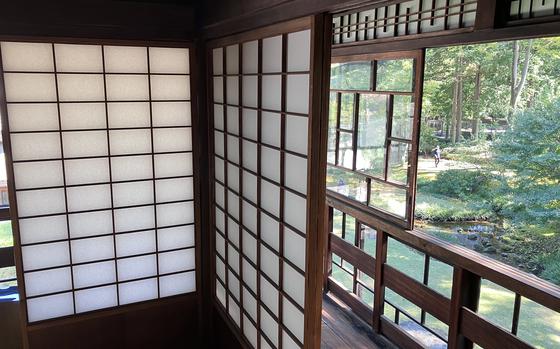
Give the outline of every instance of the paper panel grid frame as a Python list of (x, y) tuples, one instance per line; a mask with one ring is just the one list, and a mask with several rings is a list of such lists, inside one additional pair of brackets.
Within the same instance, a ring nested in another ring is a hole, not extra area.
[(17, 230), (21, 277), (20, 292), (25, 304), (29, 323), (162, 298), (196, 291), (196, 270), (193, 154), (189, 49), (181, 47), (161, 47), (12, 42), (1, 42), (1, 52), (5, 98), (4, 135), (8, 135), (8, 172), (12, 171), (13, 221)]
[(307, 289), (309, 238), (316, 233), (309, 223), (310, 207), (315, 204), (308, 184), (318, 182), (308, 178), (314, 171), (310, 166), (313, 155), (308, 153), (312, 143), (310, 129), (312, 125), (312, 46), (314, 31), (313, 20), (286, 23), (259, 31), (245, 33), (211, 43), (208, 49), (209, 64), (212, 68), (209, 84), (213, 89), (209, 101), (212, 113), (210, 138), (214, 152), (214, 177), (212, 182), (214, 221), (214, 293), (217, 306), (234, 326), (238, 327), (247, 345), (256, 348), (302, 348), (306, 341)]

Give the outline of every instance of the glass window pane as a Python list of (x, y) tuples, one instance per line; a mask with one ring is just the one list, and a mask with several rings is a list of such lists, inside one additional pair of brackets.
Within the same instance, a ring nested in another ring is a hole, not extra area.
[(414, 109), (413, 96), (397, 95), (393, 96), (393, 116), (392, 123), (391, 136), (410, 140), (412, 136)]
[(373, 290), (374, 288), (374, 279), (369, 276), (365, 273), (361, 271), (358, 271), (358, 278), (364, 285)]
[(11, 222), (9, 221), (4, 221), (0, 222), (0, 248), (3, 247), (8, 247), (13, 246), (13, 238), (11, 226)]
[(377, 233), (376, 230), (365, 225), (361, 225), (362, 230), (361, 234), (360, 247), (363, 251), (372, 256), (375, 257), (376, 253), (376, 237)]
[(353, 141), (352, 134), (347, 132), (339, 132), (339, 140), (338, 161), (338, 165), (351, 169), (353, 168), (353, 154), (354, 154), (352, 145)]
[(560, 347), (560, 313), (556, 312), (528, 299), (522, 297), (521, 301), (519, 321), (518, 332), (518, 336), (532, 345), (539, 348), (555, 348)]
[(407, 195), (406, 190), (387, 184), (379, 182), (375, 180), (371, 182), (371, 196), (369, 205), (375, 208), (379, 208), (403, 218), (406, 216), (406, 201)]
[(334, 264), (332, 264), (332, 277), (338, 282), (346, 289), (351, 291), (353, 288), (353, 280), (352, 275), (345, 270), (341, 268)]
[(331, 65), (331, 88), (341, 90), (366, 90), (370, 89), (371, 71), (371, 62), (359, 62), (335, 63)]
[(396, 91), (411, 92), (413, 87), (413, 78), (414, 72), (413, 65), (414, 59), (398, 59), (394, 60), (383, 60), (377, 62), (377, 70), (376, 91)]
[(340, 114), (340, 129), (353, 130), (354, 103), (354, 94), (342, 94), (340, 102), (341, 104), (340, 109), (341, 107)]
[(341, 194), (365, 204), (367, 199), (367, 188), (365, 178), (357, 174), (334, 167), (330, 166), (327, 166), (327, 189)]
[(407, 184), (408, 180), (409, 156), (411, 148), (410, 144), (406, 143), (397, 142), (393, 141), (390, 146), (389, 157), (388, 180), (394, 182), (398, 182), (403, 184)]
[(347, 214), (346, 213), (345, 220), (345, 232), (344, 239), (349, 243), (353, 245), (354, 245), (355, 241), (355, 235), (356, 222), (355, 218)]
[(481, 287), (478, 311), (478, 314), (482, 316), (489, 321), (502, 327), (507, 330), (511, 330), (513, 315), (515, 295), (514, 292), (508, 290), (496, 284), (485, 279), (483, 279), (481, 283)]
[(366, 304), (371, 308), (373, 308), (373, 303), (374, 295), (371, 291), (359, 284), (358, 284), (356, 289), (357, 295), (360, 299), (360, 300)]
[(4, 268), (0, 268), (0, 300), (2, 299), (3, 291), (3, 290), (8, 289), (17, 285), (16, 275), (16, 271), (15, 267), (6, 267)]
[(333, 234), (337, 236), (342, 238), (342, 227), (343, 215), (344, 215), (341, 211), (334, 209), (333, 210)]
[(387, 260), (387, 264), (403, 273), (420, 282), (423, 282), (424, 272), (424, 265), (425, 255), (417, 250), (406, 245), (390, 237), (388, 241)]
[(430, 258), (428, 284), (428, 286), (446, 297), (451, 298), (451, 292), (453, 280), (453, 267), (434, 258)]
[(358, 133), (356, 169), (373, 176), (382, 177), (384, 172), (385, 156), (386, 127), (387, 119), (387, 96), (379, 95), (360, 95), (360, 103)]

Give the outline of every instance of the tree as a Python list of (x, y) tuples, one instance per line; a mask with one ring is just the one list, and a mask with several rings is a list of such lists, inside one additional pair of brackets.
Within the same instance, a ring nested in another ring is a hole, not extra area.
[(510, 120), (512, 114), (515, 112), (519, 97), (526, 83), (529, 70), (533, 40), (531, 39), (527, 41), (524, 50), (524, 56), (522, 72), (520, 77), (518, 77), (519, 73), (519, 66), (521, 65), (520, 56), (520, 41), (517, 40), (513, 41), (513, 53), (512, 68), (511, 89), (511, 93), (509, 117)]

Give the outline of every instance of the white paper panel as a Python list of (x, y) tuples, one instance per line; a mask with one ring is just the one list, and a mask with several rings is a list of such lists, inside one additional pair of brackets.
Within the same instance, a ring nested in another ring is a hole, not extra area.
[(285, 154), (285, 168), (284, 166), (285, 173), (284, 182), (286, 186), (299, 192), (303, 194), (307, 194), (307, 160), (301, 157), (290, 154)]
[(248, 228), (251, 232), (256, 233), (257, 231), (257, 211), (256, 207), (250, 204), (246, 201), (244, 200), (242, 205), (243, 219), (243, 225)]
[(63, 180), (62, 161), (42, 161), (40, 162), (16, 163), (13, 164), (16, 189), (35, 188), (57, 186), (63, 186)]
[(59, 105), (60, 109), (61, 124), (63, 130), (90, 129), (95, 129), (106, 128), (106, 112), (104, 103), (63, 103)]
[(242, 111), (243, 125), (242, 135), (248, 139), (257, 140), (257, 110), (247, 109), (244, 108)]
[(261, 239), (271, 247), (277, 251), (279, 251), (279, 222), (274, 219), (265, 213), (261, 212), (260, 216), (261, 232)]
[(291, 72), (296, 71), (309, 71), (310, 63), (310, 55), (311, 39), (310, 30), (302, 31), (288, 34), (287, 39), (287, 44), (288, 48), (287, 55), (287, 70)]
[(230, 270), (228, 273), (228, 287), (231, 293), (235, 299), (239, 301), (240, 299), (240, 291), (241, 293), (239, 280)]
[(269, 213), (273, 214), (277, 217), (279, 216), (280, 194), (280, 188), (276, 185), (269, 182), (261, 179), (261, 207)]
[(272, 145), (276, 147), (280, 147), (280, 132), (281, 128), (280, 126), (281, 118), (279, 113), (261, 112), (261, 126), (262, 130), (261, 139), (262, 142)]
[(108, 158), (94, 158), (90, 159), (68, 160), (64, 161), (66, 181), (67, 185), (94, 183), (104, 183), (109, 182), (109, 162)]
[(239, 242), (240, 236), (240, 230), (239, 226), (233, 219), (229, 218), (228, 219), (228, 238), (233, 245), (237, 248), (240, 248)]
[(191, 126), (191, 107), (190, 102), (152, 102), (152, 111), (153, 125), (154, 127), (169, 126)]
[(104, 46), (105, 71), (108, 73), (148, 73), (147, 64), (147, 49), (143, 47), (119, 46)]
[(111, 128), (143, 127), (150, 127), (150, 104), (147, 102), (128, 102), (124, 103), (107, 103), (109, 126)]
[(194, 246), (195, 242), (195, 236), (194, 225), (190, 225), (188, 226), (183, 226), (163, 229), (159, 229), (157, 234), (158, 242), (158, 247), (159, 251), (164, 251), (170, 249), (181, 248), (186, 247), (190, 247)]
[(224, 230), (225, 232), (225, 215), (223, 211), (219, 208), (216, 209), (215, 222), (216, 228), (223, 232)]
[(195, 268), (195, 250), (192, 248), (188, 249), (169, 252), (161, 253), (159, 255), (159, 272), (162, 274), (184, 271)]
[(227, 109), (227, 131), (230, 133), (237, 135), (239, 134), (239, 108), (237, 107), (228, 106)]
[(243, 62), (243, 74), (253, 74), (258, 72), (258, 41), (253, 41), (247, 42), (243, 44), (243, 52), (242, 56)]
[(187, 293), (196, 291), (196, 275), (194, 271), (189, 272), (164, 276), (160, 278), (160, 296), (163, 297), (171, 296), (183, 293)]
[(245, 309), (251, 318), (255, 321), (257, 320), (257, 304), (256, 300), (250, 292), (246, 287), (243, 287), (243, 304)]
[(190, 80), (189, 76), (169, 75), (170, 76), (162, 75), (151, 75), (151, 98), (154, 100), (190, 100)]
[(306, 233), (306, 199), (286, 191), (285, 193), (284, 206), (284, 218), (285, 222), (297, 229), (301, 232)]
[(113, 130), (109, 131), (110, 137), (110, 147), (111, 155), (136, 154), (151, 153), (151, 134), (149, 129), (135, 129), (133, 130)]
[(101, 46), (97, 45), (85, 45), (63, 44), (55, 44), (56, 67), (58, 72), (103, 72), (103, 63)]
[(227, 76), (226, 81), (226, 88), (227, 88), (226, 92), (227, 96), (226, 99), (228, 104), (234, 105), (238, 105), (239, 103), (239, 77), (235, 76)]
[(107, 143), (107, 135), (106, 131), (80, 131), (76, 132), (62, 132), (62, 138), (64, 151), (64, 155), (66, 158), (73, 157), (103, 156), (108, 154)]
[(183, 128), (175, 128), (155, 129), (153, 130), (154, 144), (154, 152), (164, 152), (187, 151), (192, 151), (192, 144), (191, 127), (185, 127)]
[(257, 144), (249, 141), (243, 140), (243, 144), (242, 148), (243, 154), (243, 167), (254, 172), (257, 172)]
[(213, 49), (213, 74), (215, 75), (219, 75), (223, 74), (223, 49), (221, 48), (215, 48), (217, 49)]
[(18, 213), (20, 217), (49, 214), (57, 213), (61, 213), (65, 211), (65, 200), (64, 189), (44, 189), (40, 190), (22, 191), (16, 193), (17, 201)]
[(227, 249), (228, 259), (227, 261), (230, 266), (235, 272), (235, 273), (239, 274), (239, 267), (240, 269), (239, 262), (239, 254), (235, 249), (232, 244), (227, 244)]
[(157, 223), (158, 227), (162, 227), (174, 225), (185, 224), (194, 222), (194, 206), (193, 202), (180, 202), (182, 203), (165, 204), (161, 204), (157, 205)]
[(66, 217), (62, 215), (58, 216), (42, 217), (39, 218), (23, 219), (19, 219), (19, 228), (21, 243), (26, 244), (41, 242), (64, 239), (68, 236)]
[(155, 172), (156, 178), (162, 178), (176, 176), (182, 176), (193, 175), (192, 153), (184, 153), (182, 154), (156, 154), (154, 158), (155, 158)]
[(300, 311), (288, 300), (285, 297), (283, 300), (283, 322), (286, 327), (299, 339), (299, 341), (303, 343), (304, 331), (304, 314)]
[(220, 207), (225, 208), (225, 191), (224, 187), (220, 184), (216, 182), (215, 185), (215, 196), (216, 202)]
[(309, 112), (309, 75), (305, 74), (306, 75), (288, 75), (287, 81), (286, 94), (287, 92), (286, 101), (286, 110), (289, 112), (294, 112), (306, 114)]
[(217, 255), (216, 258), (216, 274), (221, 281), (225, 282), (225, 265), (222, 261)]
[(271, 110), (280, 111), (281, 107), (282, 86), (281, 81), (281, 75), (266, 75), (262, 77), (262, 108)]
[(193, 199), (193, 178), (178, 178), (178, 179), (156, 180), (156, 199), (158, 203)]
[(216, 295), (218, 299), (225, 308), (226, 302), (225, 298), (226, 300), (225, 290), (223, 286), (219, 283), (217, 281), (216, 286)]
[[(261, 324), (261, 329), (265, 334), (270, 341), (276, 346), (278, 345), (278, 324), (271, 316), (265, 308), (261, 306), (261, 312), (260, 310), (261, 317), (260, 326)], [(276, 316), (279, 314), (275, 314)]]
[(14, 73), (4, 73), (4, 81), (6, 92), (6, 98), (7, 102), (33, 102), (56, 101), (56, 95), (55, 78), (54, 74), (36, 74)]
[(185, 48), (171, 48), (149, 47), (150, 61), (150, 73), (166, 73), (189, 74), (189, 49)]
[(260, 249), (260, 261), (261, 271), (265, 273), (274, 283), (278, 284), (279, 276), (279, 258), (271, 251), (267, 248), (261, 244)]
[(228, 160), (229, 160), (236, 164), (239, 164), (239, 138), (234, 136), (228, 135), (227, 138), (227, 156)]
[(108, 285), (108, 286), (83, 290), (77, 291), (75, 295), (76, 307), (76, 312), (79, 313), (101, 309), (111, 307), (117, 306), (117, 285)]
[(250, 173), (246, 171), (243, 171), (243, 179), (242, 177), (243, 185), (243, 197), (249, 200), (253, 203), (257, 204), (257, 177)]
[(116, 232), (122, 232), (143, 229), (147, 229), (154, 228), (155, 226), (154, 210), (153, 206), (144, 206), (135, 208), (119, 209), (114, 211), (115, 227)]
[(282, 333), (282, 342), (283, 348), (288, 349), (300, 349), (303, 347), (294, 341), (294, 340), (288, 333), (287, 331), (283, 330)]
[(242, 266), (243, 278), (245, 284), (250, 287), (250, 288), (256, 295), (257, 291), (257, 273), (254, 267), (248, 263), (246, 259), (244, 258), (242, 262)]
[(250, 234), (244, 229), (242, 229), (243, 239), (243, 244), (242, 251), (243, 249), (243, 254), (250, 259), (253, 263), (257, 264), (258, 263), (257, 254), (257, 240)]
[(107, 100), (112, 101), (147, 100), (149, 99), (148, 80), (148, 75), (107, 75), (106, 78)]
[(10, 130), (12, 132), (20, 131), (55, 130), (59, 130), (58, 119), (58, 112), (56, 104), (46, 103), (40, 104), (7, 104)]
[(262, 68), (264, 73), (271, 72), (280, 72), (282, 69), (282, 36), (274, 36), (276, 37), (266, 38), (262, 40)]
[(234, 218), (238, 220), (239, 218), (239, 196), (235, 194), (228, 190), (228, 213)]
[(256, 348), (257, 346), (258, 337), (256, 328), (246, 315), (243, 315), (243, 332), (245, 336), (253, 347)]
[(114, 251), (113, 236), (104, 236), (93, 238), (75, 240), (71, 241), (72, 255), (72, 259), (73, 263), (79, 263), (114, 258)]
[(58, 89), (60, 101), (102, 101), (105, 99), (103, 75), (91, 74), (58, 74), (57, 78), (58, 80)]
[(12, 156), (14, 161), (22, 160), (45, 159), (49, 159), (60, 158), (61, 154), (60, 137), (58, 133), (38, 133), (36, 134), (11, 134)]
[(70, 264), (69, 249), (68, 242), (58, 242), (54, 243), (28, 246), (22, 246), (22, 252), (23, 268), (25, 271), (60, 266)]
[(227, 183), (228, 187), (234, 191), (239, 192), (239, 167), (236, 166), (229, 163), (227, 165), (227, 174), (228, 178)]
[(302, 307), (304, 306), (305, 284), (305, 280), (304, 276), (294, 269), (288, 264), (284, 262), (283, 267), (283, 287), (284, 291)]
[(233, 297), (229, 297), (229, 314), (233, 319), (235, 323), (236, 323), (239, 328), (240, 325), (240, 311), (239, 307), (232, 298)]
[(127, 258), (117, 260), (118, 277), (119, 281), (123, 281), (146, 277), (158, 274), (157, 271), (156, 254), (151, 255)]
[(223, 237), (218, 232), (216, 235), (216, 249), (220, 256), (225, 257), (225, 241)]
[(221, 159), (216, 156), (215, 155), (214, 166), (215, 166), (214, 170), (215, 178), (220, 181), (223, 182), (225, 181), (225, 175), (224, 160)]
[(24, 274), (26, 296), (30, 297), (68, 290), (72, 289), (72, 279), (69, 266), (64, 268), (60, 268), (42, 271), (27, 273)]
[(286, 117), (286, 149), (292, 151), (297, 152), (304, 155), (307, 155), (308, 141), (308, 119), (305, 117), (292, 116), (288, 114)]
[(99, 235), (112, 234), (112, 214), (110, 210), (105, 211), (101, 211), (82, 213), (68, 215), (68, 219), (70, 235), (72, 238)]
[(225, 155), (224, 144), (224, 133), (220, 131), (215, 131), (214, 134), (214, 153), (223, 157)]
[(116, 276), (115, 272), (116, 270), (115, 261), (107, 261), (105, 262), (85, 264), (81, 265), (73, 266), (74, 287), (79, 288), (112, 283), (116, 281)]
[(224, 112), (223, 105), (219, 104), (214, 104), (214, 116), (213, 114), (214, 120), (214, 128), (218, 130), (224, 131)]
[(119, 299), (121, 304), (125, 304), (137, 302), (144, 301), (157, 298), (157, 279), (153, 278), (153, 279), (142, 280), (133, 282), (119, 284)]
[(219, 103), (223, 103), (224, 101), (224, 94), (223, 77), (214, 77), (213, 80), (213, 97), (214, 97), (213, 101)]
[[(153, 176), (152, 169), (152, 156), (148, 155), (143, 156), (131, 156), (111, 158), (112, 181), (119, 181), (151, 178)], [(158, 159), (158, 156), (156, 156), (156, 163)]]
[(27, 300), (28, 322), (34, 322), (51, 318), (64, 316), (73, 314), (73, 298), (72, 293), (66, 293), (31, 299)]
[(226, 47), (226, 70), (227, 74), (238, 74), (239, 72), (239, 46), (237, 45), (233, 45)]
[(265, 339), (264, 336), (261, 336), (260, 343), (260, 348), (265, 349), (273, 349)]
[(261, 300), (274, 314), (278, 314), (278, 291), (276, 287), (267, 281), (268, 280), (261, 275), (260, 284), (260, 292)]
[(111, 190), (110, 185), (96, 185), (94, 186), (84, 186), (67, 188), (68, 210), (70, 212), (109, 208), (111, 205)]
[(302, 270), (305, 271), (306, 251), (306, 241), (301, 235), (297, 234), (287, 227), (284, 227), (284, 244), (283, 242), (284, 250), (284, 257), (293, 263)]
[(31, 43), (9, 42), (1, 42), (2, 59), (2, 63), (4, 71), (27, 71), (50, 72), (54, 71), (52, 45), (48, 43)]
[(244, 76), (243, 79), (243, 106), (253, 107), (257, 108), (258, 90), (258, 81), (256, 76)]
[(150, 231), (146, 231), (135, 233), (118, 234), (115, 238), (116, 248), (117, 257), (121, 257), (134, 255), (143, 254), (156, 251), (156, 244), (155, 231), (151, 230)]

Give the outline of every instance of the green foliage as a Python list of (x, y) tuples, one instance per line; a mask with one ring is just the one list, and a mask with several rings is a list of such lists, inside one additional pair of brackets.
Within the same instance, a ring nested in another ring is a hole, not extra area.
[(545, 279), (546, 279), (556, 284), (560, 284), (560, 251), (549, 254), (539, 258), (540, 263), (544, 266), (544, 270), (540, 276)]
[(490, 173), (477, 170), (472, 171), (468, 170), (454, 169), (450, 169), (437, 174), (436, 179), (428, 184), (430, 192), (458, 199), (471, 200), (474, 195), (480, 196), (484, 196), (492, 186), (492, 182), (495, 181), (495, 177)]
[(438, 145), (438, 140), (435, 134), (435, 129), (431, 127), (426, 123), (422, 123), (420, 131), (420, 147), (419, 151), (424, 153), (425, 155), (429, 155), (434, 148)]
[(422, 220), (434, 222), (452, 222), (467, 221), (490, 220), (495, 219), (495, 214), (490, 206), (482, 201), (465, 201), (448, 197), (443, 195), (419, 192), (416, 201), (415, 218)]

